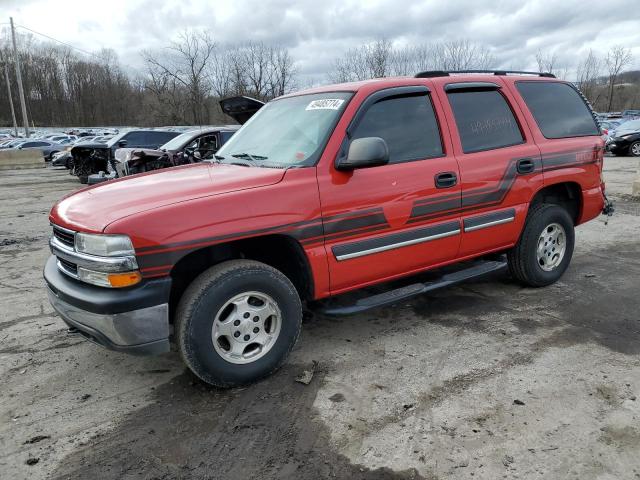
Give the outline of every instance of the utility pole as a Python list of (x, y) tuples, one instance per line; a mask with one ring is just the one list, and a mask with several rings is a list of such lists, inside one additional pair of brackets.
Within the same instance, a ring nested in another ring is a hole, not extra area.
[(17, 137), (18, 135), (18, 127), (13, 103), (8, 68), (6, 64), (4, 66), (4, 70), (5, 80), (7, 85), (9, 104), (10, 102), (11, 113), (13, 122), (14, 132), (14, 136)]
[(22, 117), (24, 126), (25, 134), (25, 138), (29, 138), (29, 128), (27, 114), (26, 103), (25, 99), (21, 73), (18, 53), (16, 43), (15, 30), (12, 16), (10, 18), (10, 23), (12, 36), (12, 40), (14, 60), (17, 81), (22, 113)]

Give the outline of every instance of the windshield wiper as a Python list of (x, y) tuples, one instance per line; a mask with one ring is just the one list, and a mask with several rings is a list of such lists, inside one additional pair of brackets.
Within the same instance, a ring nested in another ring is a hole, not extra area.
[(248, 159), (249, 159), (255, 163), (259, 160), (265, 160), (269, 157), (265, 156), (258, 155), (254, 155), (247, 153), (239, 153), (235, 154), (230, 155), (235, 158)]

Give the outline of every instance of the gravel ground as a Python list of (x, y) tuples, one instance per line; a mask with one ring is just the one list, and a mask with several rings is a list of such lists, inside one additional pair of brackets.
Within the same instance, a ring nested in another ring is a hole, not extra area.
[[(401, 305), (341, 319), (316, 316), (306, 322), (300, 340), (287, 365), (274, 376), (251, 387), (223, 392), (207, 387), (186, 371), (175, 352), (156, 357), (131, 357), (104, 350), (68, 333), (47, 302), (41, 272), (48, 253), (48, 211), (54, 201), (80, 185), (62, 169), (0, 172), (0, 478), (142, 478), (307, 479), (330, 478), (369, 479), (453, 479), (466, 478), (623, 479), (640, 478), (640, 300), (640, 205), (629, 196), (638, 160), (608, 157), (605, 163), (609, 194), (617, 200), (618, 212), (606, 227), (602, 218), (578, 228), (574, 261), (560, 283), (544, 289), (524, 289), (500, 274), (421, 297)], [(304, 371), (312, 368), (318, 362), (309, 386), (293, 381)]]

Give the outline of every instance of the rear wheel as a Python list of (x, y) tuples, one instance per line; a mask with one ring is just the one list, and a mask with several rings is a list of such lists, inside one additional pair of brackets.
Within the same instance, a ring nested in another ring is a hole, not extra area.
[(543, 204), (534, 207), (529, 214), (523, 231), (519, 240), (515, 247), (507, 253), (510, 272), (516, 279), (525, 284), (534, 287), (546, 286), (556, 282), (565, 272), (571, 260), (574, 247), (574, 230), (573, 221), (567, 210), (557, 205)]
[(272, 373), (283, 364), (297, 340), (301, 327), (302, 314), (301, 301), (295, 288), (288, 278), (276, 269), (258, 262), (245, 260), (233, 260), (216, 265), (203, 273), (187, 288), (180, 301), (176, 314), (176, 326), (177, 342), (184, 361), (197, 376), (207, 383), (221, 387), (232, 387), (251, 383)]

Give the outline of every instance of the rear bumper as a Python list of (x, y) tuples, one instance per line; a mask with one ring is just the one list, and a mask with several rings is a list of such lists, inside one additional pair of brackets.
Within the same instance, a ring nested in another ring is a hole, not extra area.
[(139, 355), (157, 354), (169, 351), (169, 311), (168, 304), (171, 282), (170, 278), (148, 281), (136, 287), (125, 289), (109, 289), (92, 286), (70, 278), (59, 271), (53, 256), (47, 262), (44, 273), (49, 299), (53, 307), (66, 323), (75, 328), (88, 339), (109, 349)]
[(608, 204), (608, 199), (607, 201), (601, 186), (599, 186), (594, 188), (582, 190), (582, 209), (580, 217), (578, 220), (577, 224), (582, 224), (599, 216), (600, 214), (605, 213), (605, 209)]

